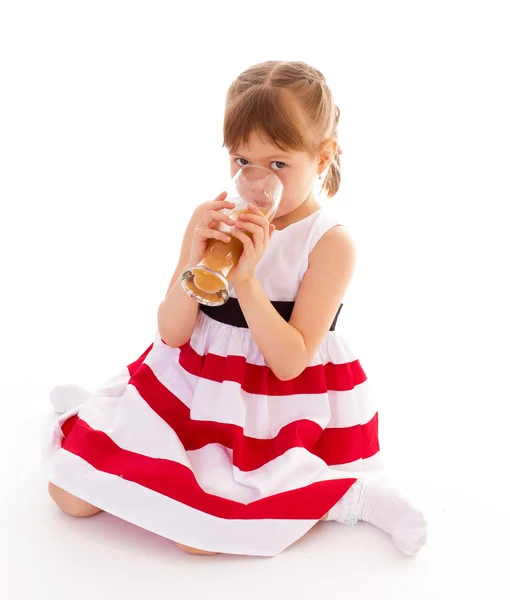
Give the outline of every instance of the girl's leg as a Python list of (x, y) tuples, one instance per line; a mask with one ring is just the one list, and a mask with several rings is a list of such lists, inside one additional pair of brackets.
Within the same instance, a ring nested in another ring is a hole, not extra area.
[[(102, 511), (102, 510), (83, 500), (78, 498), (49, 481), (48, 488), (49, 494), (62, 511), (71, 516), (78, 517), (85, 517), (92, 516)], [(176, 543), (177, 547), (186, 552), (195, 555), (214, 555), (218, 553), (198, 549), (181, 544)], [(321, 520), (326, 520), (329, 515), (325, 515)]]
[[(85, 501), (80, 499), (52, 483), (49, 481), (48, 488), (49, 494), (61, 510), (71, 516), (78, 517), (85, 517), (92, 516), (102, 511), (100, 509)], [(181, 549), (191, 554), (202, 555), (212, 555), (217, 553), (197, 549), (180, 544), (175, 544)]]
[[(177, 543), (176, 545), (181, 549), (191, 554), (200, 555), (213, 555), (217, 554), (216, 552), (212, 552), (201, 550), (186, 546)], [(328, 513), (322, 517), (321, 521), (323, 521), (327, 520), (329, 513)]]
[(102, 511), (98, 508), (89, 503), (74, 496), (49, 481), (48, 488), (49, 494), (61, 510), (71, 516), (80, 517), (85, 517), (94, 515)]
[(214, 555), (219, 553), (217, 553), (193, 548), (182, 544), (176, 543), (176, 546), (180, 548), (182, 550), (188, 553), (195, 555)]

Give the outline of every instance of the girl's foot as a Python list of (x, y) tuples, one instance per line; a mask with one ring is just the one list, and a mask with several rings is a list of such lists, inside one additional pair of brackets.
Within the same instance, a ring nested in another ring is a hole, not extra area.
[(409, 556), (415, 555), (424, 545), (427, 539), (427, 524), (423, 513), (416, 507), (402, 494), (388, 482), (368, 474), (357, 481), (337, 505), (330, 512), (329, 519), (347, 523), (351, 523), (357, 520), (368, 522), (376, 526), (391, 535), (398, 550)]

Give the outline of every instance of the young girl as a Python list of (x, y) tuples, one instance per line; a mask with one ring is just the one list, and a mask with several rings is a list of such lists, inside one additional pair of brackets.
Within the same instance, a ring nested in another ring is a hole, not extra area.
[[(324, 519), (351, 525), (362, 519), (390, 533), (399, 551), (412, 556), (426, 543), (426, 523), (421, 512), (374, 472), (379, 466), (378, 416), (366, 388), (366, 374), (347, 344), (334, 329), (354, 269), (355, 253), (348, 231), (320, 206), (312, 193), (316, 177), (323, 178), (328, 199), (337, 192), (340, 182), (340, 153), (337, 136), (339, 113), (322, 73), (304, 63), (271, 61), (248, 68), (228, 89), (224, 122), (224, 143), (230, 154), (231, 175), (250, 163), (272, 169), (282, 181), (285, 191), (276, 217), (271, 224), (256, 207), (235, 222), (220, 210), (232, 207), (223, 194), (195, 209), (184, 236), (179, 262), (158, 312), (158, 334), (145, 353), (92, 394), (74, 386), (54, 388), (52, 395), (54, 406), (63, 414), (57, 421), (48, 458), (50, 495), (61, 509), (72, 516), (91, 516), (103, 510), (166, 537), (188, 552), (204, 554), (218, 553), (275, 556)], [(222, 307), (206, 308), (188, 296), (181, 287), (181, 272), (202, 260), (209, 238), (228, 242), (231, 238), (217, 228), (221, 222), (235, 227), (231, 234), (243, 243), (243, 253), (230, 281), (230, 300)]]

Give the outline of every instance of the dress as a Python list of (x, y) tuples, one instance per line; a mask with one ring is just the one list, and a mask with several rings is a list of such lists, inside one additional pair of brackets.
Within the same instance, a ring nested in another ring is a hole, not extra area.
[[(362, 473), (379, 469), (378, 416), (360, 362), (336, 330), (328, 332), (305, 372), (290, 381), (281, 381), (271, 372), (247, 328), (226, 324), (200, 311), (191, 340), (178, 349), (165, 345), (158, 333), (144, 353), (79, 404), (58, 417), (47, 448), (46, 463), (50, 482), (114, 515), (181, 544), (214, 552), (274, 557), (313, 527), (343, 496)], [(307, 217), (273, 234), (269, 247), (256, 268), (256, 274), (270, 301), (293, 302), (307, 268), (309, 254), (322, 235), (340, 223), (322, 208)]]

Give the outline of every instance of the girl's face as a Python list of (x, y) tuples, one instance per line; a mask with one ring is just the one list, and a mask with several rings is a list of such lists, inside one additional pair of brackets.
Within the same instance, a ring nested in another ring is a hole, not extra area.
[(273, 171), (279, 177), (284, 187), (284, 191), (276, 217), (280, 217), (292, 212), (311, 196), (318, 171), (319, 159), (313, 160), (307, 152), (296, 151), (284, 152), (270, 142), (262, 140), (257, 133), (252, 132), (246, 145), (240, 145), (235, 153), (230, 152), (230, 168), (232, 177), (243, 167), (249, 164), (265, 167)]

